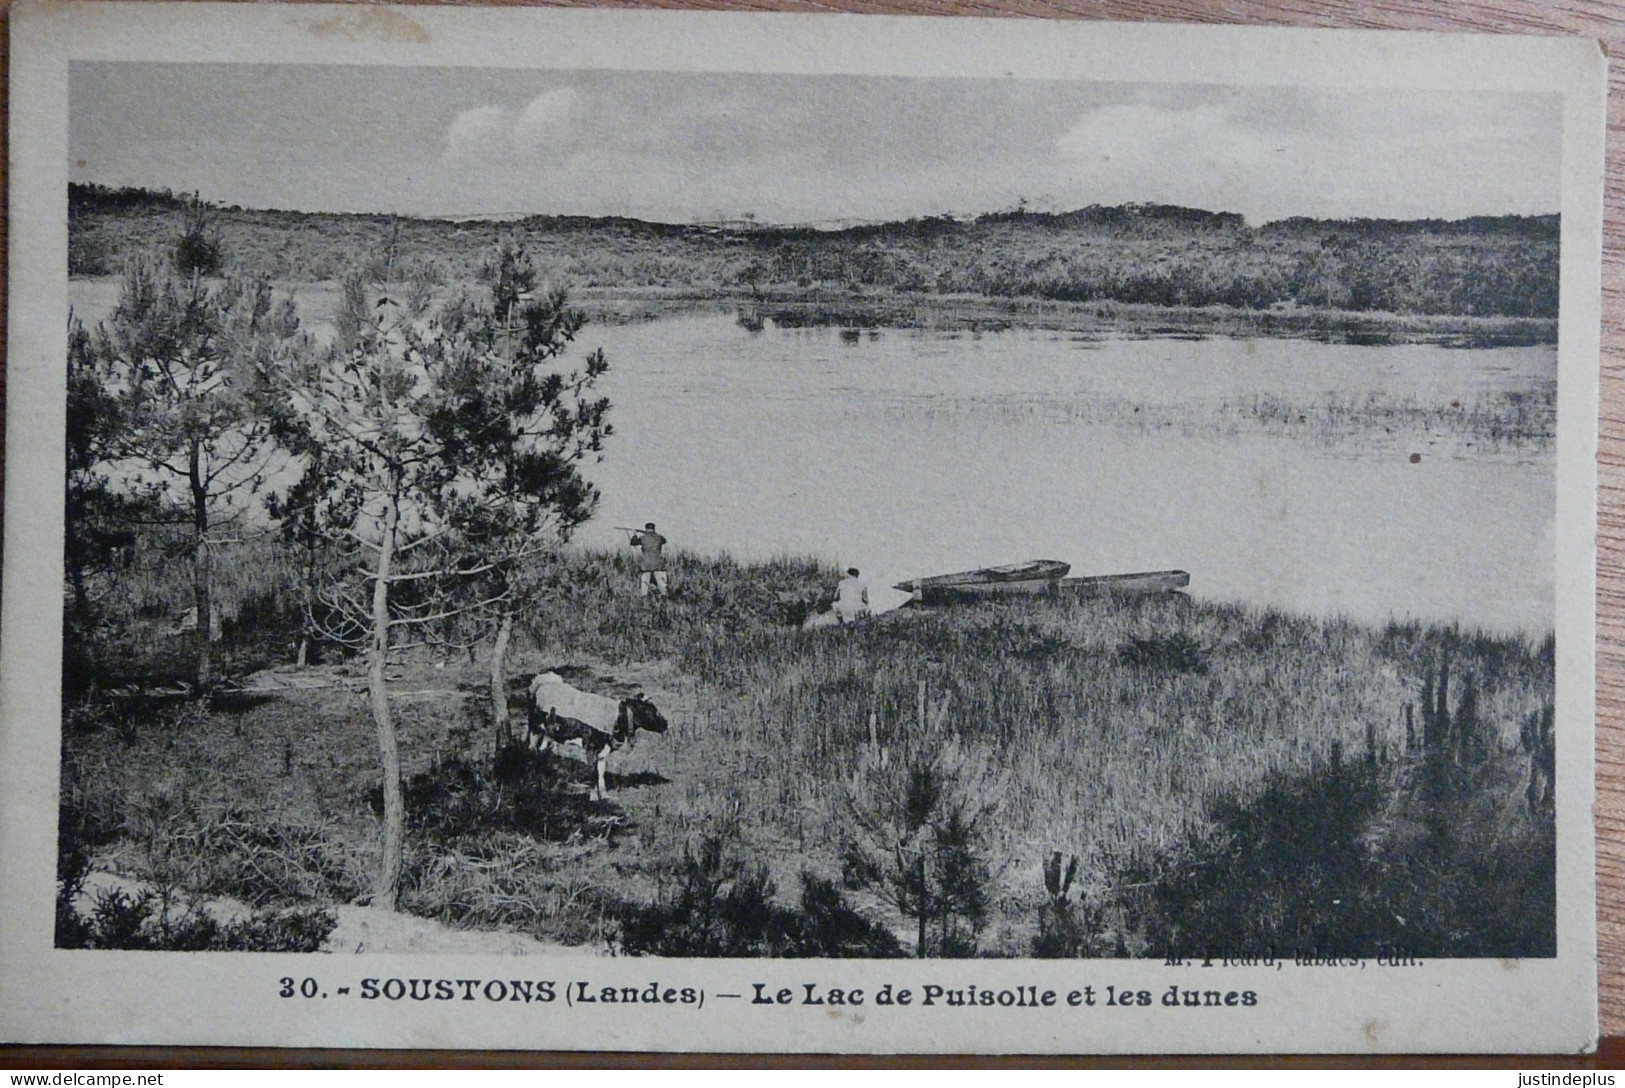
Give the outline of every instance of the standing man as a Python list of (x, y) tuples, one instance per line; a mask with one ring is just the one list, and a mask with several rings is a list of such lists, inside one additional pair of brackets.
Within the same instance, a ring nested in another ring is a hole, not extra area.
[(657, 596), (665, 597), (668, 587), (667, 565), (662, 551), (667, 539), (657, 532), (655, 523), (649, 521), (641, 532), (633, 531), (629, 541), (633, 547), (642, 549), (639, 559), (640, 579), (640, 596), (649, 597), (652, 587)]
[(854, 623), (860, 618), (870, 615), (870, 606), (867, 582), (862, 577), (858, 568), (847, 568), (846, 576), (837, 584), (833, 606), (835, 616), (840, 624)]

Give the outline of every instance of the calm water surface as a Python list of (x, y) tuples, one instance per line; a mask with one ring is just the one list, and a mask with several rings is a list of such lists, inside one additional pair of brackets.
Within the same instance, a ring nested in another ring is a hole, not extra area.
[[(1556, 367), (1552, 348), (1452, 350), (1428, 346), (1365, 347), (1278, 340), (1089, 340), (1062, 333), (1019, 330), (987, 334), (772, 328), (751, 334), (726, 315), (711, 313), (625, 326), (588, 326), (583, 343), (606, 349), (616, 434), (593, 475), (605, 495), (599, 518), (579, 535), (584, 544), (614, 545), (613, 526), (656, 521), (677, 547), (749, 557), (810, 553), (861, 567), (878, 587), (913, 576), (1032, 558), (1064, 559), (1078, 575), (1178, 568), (1192, 573), (1191, 591), (1202, 596), (1368, 620), (1410, 617), (1541, 632), (1552, 626), (1555, 469), (1550, 449), (1466, 449), (1425, 436), (1334, 443), (1223, 426), (1215, 412), (1263, 394), (1302, 403), (1379, 397), (1428, 407), (1550, 386)], [(1137, 405), (1160, 424), (1136, 425)]]
[[(903, 599), (879, 588), (915, 576), (1034, 558), (1063, 559), (1080, 575), (1183, 568), (1199, 596), (1372, 621), (1408, 617), (1538, 633), (1553, 626), (1555, 465), (1551, 447), (1491, 448), (1425, 432), (1325, 440), (1236, 426), (1234, 408), (1266, 396), (1291, 404), (1379, 401), (1428, 408), (1552, 389), (1556, 371), (1555, 348), (1453, 350), (1430, 346), (1348, 346), (1289, 340), (1100, 340), (1040, 330), (970, 333), (769, 328), (749, 333), (728, 314), (697, 314), (632, 325), (588, 325), (582, 347), (604, 346), (612, 367), (606, 381), (616, 433), (592, 475), (604, 494), (599, 516), (577, 536), (585, 545), (624, 546), (613, 526), (657, 521), (676, 547), (750, 558), (809, 553), (865, 569), (883, 605)], [(110, 312), (118, 294), (115, 281), (73, 281), (75, 310), (92, 322)], [(301, 311), (320, 336), (337, 296), (329, 284), (299, 289)]]

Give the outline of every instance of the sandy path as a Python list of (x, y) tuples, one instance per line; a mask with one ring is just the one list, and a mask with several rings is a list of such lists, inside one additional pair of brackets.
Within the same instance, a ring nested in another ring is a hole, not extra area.
[(365, 907), (347, 905), (335, 908), (338, 923), (322, 946), (322, 951), (336, 953), (513, 955), (517, 956), (532, 955), (590, 957), (602, 954), (591, 948), (539, 941), (519, 933), (504, 931), (458, 930), (429, 919)]

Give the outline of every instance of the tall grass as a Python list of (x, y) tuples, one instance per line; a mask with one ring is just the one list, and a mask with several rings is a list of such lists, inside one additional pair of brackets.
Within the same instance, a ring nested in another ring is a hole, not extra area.
[[(1474, 828), (1495, 825), (1501, 838), (1464, 835), (1450, 841), (1485, 858), (1530, 846), (1536, 877), (1551, 860), (1528, 813), (1517, 803), (1528, 756), (1519, 746), (1520, 727), (1553, 701), (1552, 640), (1493, 636), (1456, 627), (1408, 623), (1375, 627), (1171, 596), (1134, 599), (1015, 599), (940, 610), (908, 610), (856, 628), (802, 630), (786, 621), (781, 602), (807, 599), (834, 578), (814, 564), (683, 561), (677, 600), (654, 608), (633, 596), (630, 566), (616, 556), (581, 557), (602, 575), (611, 594), (543, 618), (550, 647), (610, 653), (625, 661), (669, 656), (699, 689), (695, 723), (682, 737), (690, 791), (727, 798), (766, 850), (789, 849), (834, 871), (853, 837), (852, 798), (878, 785), (922, 748), (954, 746), (959, 762), (996, 771), (999, 799), (980, 818), (979, 835), (1002, 901), (1041, 906), (1040, 866), (1055, 850), (1080, 857), (1079, 895), (1098, 920), (1112, 903), (1146, 923), (1149, 906), (1127, 890), (1157, 880), (1283, 789), (1309, 789), (1352, 766), (1384, 768), (1379, 797), (1402, 810), (1432, 803)], [(1419, 767), (1426, 766), (1424, 719), (1444, 681), (1453, 712), (1472, 716), (1475, 739), (1448, 759), (1478, 761), (1448, 797), (1423, 793)], [(1376, 812), (1351, 809), (1344, 814), (1349, 834), (1361, 834)], [(922, 682), (935, 713), (924, 727), (917, 707)]]
[[(1169, 596), (1122, 599), (1030, 598), (930, 610), (910, 608), (853, 627), (803, 629), (800, 622), (830, 591), (838, 572), (809, 558), (758, 562), (677, 554), (668, 599), (640, 599), (632, 556), (568, 550), (546, 560), (544, 603), (529, 617), (520, 668), (570, 665), (663, 678), (673, 729), (658, 742), (659, 773), (623, 793), (601, 821), (575, 793), (583, 767), (545, 768), (515, 784), (481, 770), (491, 751), (477, 700), (448, 700), (407, 723), (420, 747), (411, 788), (424, 799), (409, 904), (452, 923), (513, 925), (563, 940), (608, 940), (618, 918), (699, 917), (693, 889), (631, 916), (618, 905), (658, 898), (656, 873), (678, 872), (722, 820), (736, 828), (758, 889), (842, 880), (907, 943), (928, 914), (932, 949), (1026, 954), (1039, 936), (1048, 955), (1140, 950), (1191, 931), (1196, 902), (1253, 910), (1233, 893), (1271, 872), (1270, 911), (1321, 910), (1290, 882), (1292, 850), (1304, 849), (1336, 869), (1347, 847), (1362, 880), (1383, 881), (1413, 859), (1432, 877), (1380, 900), (1405, 918), (1432, 901), (1472, 924), (1471, 889), (1511, 879), (1539, 891), (1550, 884), (1550, 819), (1525, 800), (1524, 777), (1538, 754), (1524, 747), (1554, 700), (1553, 642), (1415, 623), (1372, 626)], [(109, 719), (65, 730), (70, 786), (104, 853), (139, 845), (132, 814), (175, 767), (214, 799), (170, 839), (214, 859), (193, 881), (264, 903), (325, 896), (350, 880), (371, 763), (350, 730), (359, 708), (333, 701), (344, 722), (254, 717), (154, 722), (123, 735)], [(853, 866), (854, 853), (928, 828), (941, 858), (958, 849), (961, 888)], [(1344, 828), (1320, 846), (1299, 846), (1261, 815), (1274, 807)], [(1046, 893), (1044, 865), (1058, 853), (1079, 859), (1071, 904)], [(356, 846), (324, 851), (309, 813), (341, 812)], [(906, 795), (923, 767), (943, 805), (915, 820)], [(1457, 949), (1520, 949), (1526, 928), (1456, 940)], [(280, 774), (264, 745), (281, 731), (311, 732), (297, 749), (283, 739)], [(275, 856), (282, 875), (258, 887), (245, 873)], [(1223, 844), (1269, 838), (1278, 845), (1242, 858)], [(588, 903), (592, 925), (568, 923), (568, 911)], [(139, 599), (162, 599), (162, 589), (131, 585)], [(1231, 950), (1277, 939), (1254, 931)], [(1222, 888), (1189, 874), (1227, 872)], [(701, 864), (690, 881), (721, 879)]]
[(1008, 425), (1084, 424), (1115, 427), (1134, 433), (1175, 433), (1183, 437), (1257, 434), (1306, 440), (1324, 447), (1361, 451), (1410, 448), (1419, 443), (1449, 454), (1482, 457), (1487, 453), (1521, 455), (1544, 454), (1552, 450), (1556, 432), (1556, 384), (1540, 388), (1490, 393), (1467, 399), (1428, 401), (1412, 396), (1326, 394), (1300, 397), (1266, 394), (1209, 405), (1166, 403), (1113, 395), (1094, 395), (1063, 401), (1050, 397), (1009, 396), (986, 402), (959, 403), (895, 401), (882, 407), (888, 419), (912, 422), (968, 417)]
[(704, 557), (680, 552), (671, 557), (671, 593), (656, 603), (638, 596), (637, 558), (622, 552), (570, 551), (555, 555), (544, 561), (542, 578), (546, 589), (541, 605), (522, 623), (534, 646), (546, 655), (591, 655), (613, 663), (679, 659), (688, 647), (698, 644), (726, 644), (753, 631), (792, 629), (824, 602), (840, 576), (834, 565), (813, 559), (786, 557), (754, 562), (741, 561), (727, 554)]
[(1382, 435), (1408, 439), (1423, 436), (1473, 440), (1490, 448), (1517, 447), (1550, 448), (1556, 436), (1556, 390), (1554, 382), (1539, 390), (1499, 392), (1442, 404), (1427, 404), (1410, 397), (1396, 398), (1375, 394), (1359, 397), (1329, 396), (1303, 404), (1264, 394), (1244, 403), (1224, 405), (1219, 412), (1242, 427), (1279, 435), (1306, 436), (1323, 443), (1379, 439)]
[[(857, 630), (757, 631), (738, 639), (692, 641), (680, 658), (685, 669), (731, 693), (711, 733), (700, 740), (721, 764), (748, 757), (782, 796), (763, 802), (764, 817), (783, 804), (823, 813), (827, 834), (836, 835), (840, 782), (863, 764), (871, 712), (881, 745), (907, 743), (919, 680), (947, 702), (949, 727), (959, 743), (982, 750), (1012, 781), (993, 831), (995, 853), (1032, 869), (1050, 848), (1079, 853), (1098, 880), (1204, 830), (1217, 802), (1245, 803), (1277, 775), (1305, 775), (1327, 761), (1334, 747), (1351, 757), (1373, 743), (1389, 754), (1405, 749), (1405, 704), (1416, 701), (1432, 643), (1463, 643), (1475, 650), (1458, 668), (1479, 678), (1483, 711), (1503, 749), (1514, 745), (1519, 720), (1551, 699), (1551, 680), (1536, 647), (1492, 642), (1437, 629), (1370, 629), (1236, 607), (1201, 605), (1177, 597), (1131, 601), (1016, 601), (902, 617)], [(1205, 647), (1204, 669), (1125, 664), (1119, 648), (1174, 636)]]

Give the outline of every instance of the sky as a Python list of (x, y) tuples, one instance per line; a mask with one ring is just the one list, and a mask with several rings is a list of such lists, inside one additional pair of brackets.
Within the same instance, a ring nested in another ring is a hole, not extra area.
[(417, 68), (80, 63), (70, 73), (70, 180), (200, 193), (204, 199), (247, 207), (473, 217), (536, 214), (627, 215), (670, 223), (754, 218), (761, 222), (830, 223), (946, 214), (964, 216), (1025, 205), (1042, 211), (1150, 201), (1240, 213), (1256, 223), (1292, 216), (1404, 218), (1556, 213), (1560, 202), (1561, 98), (1538, 95), (971, 79)]

